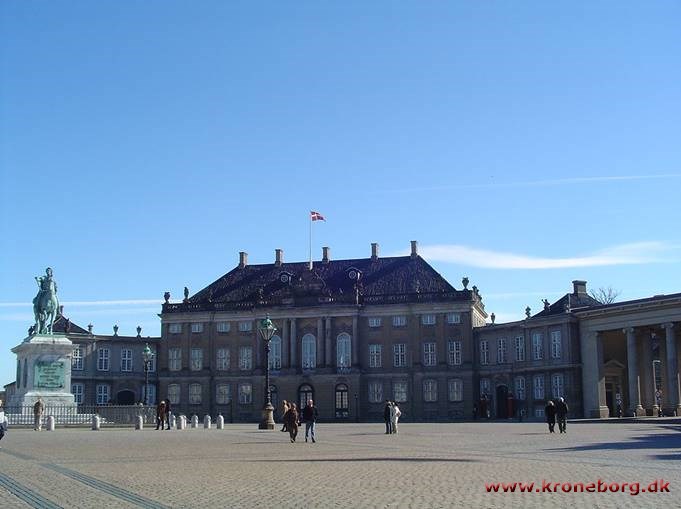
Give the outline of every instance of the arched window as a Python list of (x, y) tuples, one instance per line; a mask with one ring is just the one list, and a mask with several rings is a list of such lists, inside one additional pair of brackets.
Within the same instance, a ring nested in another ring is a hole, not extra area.
[(314, 399), (314, 391), (312, 387), (308, 384), (302, 384), (299, 389), (299, 412), (302, 412), (302, 410), (306, 405), (308, 400)]
[(349, 368), (351, 365), (351, 338), (349, 334), (345, 333), (340, 333), (337, 338), (336, 346), (337, 360), (336, 358), (337, 367), (342, 368)]
[(302, 365), (303, 369), (312, 369), (316, 367), (316, 339), (314, 335), (310, 334), (305, 334), (302, 339)]
[(281, 369), (282, 351), (282, 340), (280, 336), (274, 335), (271, 340), (270, 345), (269, 369), (273, 370), (277, 370)]
[(338, 384), (335, 389), (335, 414), (336, 418), (349, 418), (349, 407), (348, 386), (345, 384)]

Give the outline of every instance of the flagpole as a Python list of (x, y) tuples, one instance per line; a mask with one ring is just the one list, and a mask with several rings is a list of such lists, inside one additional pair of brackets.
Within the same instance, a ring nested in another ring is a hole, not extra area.
[(309, 270), (312, 270), (312, 241), (311, 243), (312, 235), (312, 218), (310, 214), (309, 223)]

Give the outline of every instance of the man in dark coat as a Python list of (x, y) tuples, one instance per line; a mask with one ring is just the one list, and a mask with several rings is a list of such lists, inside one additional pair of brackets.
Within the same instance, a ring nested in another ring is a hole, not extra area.
[(556, 414), (560, 433), (566, 433), (566, 416), (569, 410), (567, 405), (564, 400), (561, 396), (556, 404)]
[(312, 399), (309, 399), (302, 413), (303, 415), (303, 420), (305, 423), (305, 440), (307, 443), (309, 435), (313, 443), (317, 442), (316, 441), (315, 436), (315, 427), (316, 421), (318, 414), (317, 410)]
[(386, 429), (385, 434), (392, 434), (391, 416), (390, 401), (386, 399), (384, 409), (384, 418)]
[(556, 407), (553, 401), (549, 400), (545, 408), (546, 423), (548, 423), (549, 433), (555, 433), (554, 429), (556, 421)]

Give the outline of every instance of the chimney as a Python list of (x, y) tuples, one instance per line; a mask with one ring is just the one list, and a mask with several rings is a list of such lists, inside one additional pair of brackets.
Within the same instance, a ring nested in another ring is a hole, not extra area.
[(238, 268), (242, 269), (247, 265), (247, 261), (248, 255), (246, 252), (239, 252), (239, 263)]
[(573, 282), (572, 280), (573, 286), (573, 293), (576, 295), (585, 295), (587, 294), (587, 290), (586, 288), (587, 282), (582, 280), (574, 280)]
[(280, 267), (283, 263), (283, 250), (281, 249), (275, 249), (275, 266)]
[(330, 262), (330, 248), (328, 247), (324, 247), (322, 248), (323, 250), (322, 263), (327, 264)]
[(371, 258), (373, 260), (377, 260), (378, 258), (378, 243), (371, 243), (371, 247), (372, 251)]
[(412, 240), (411, 243), (411, 258), (416, 258), (418, 255), (418, 242), (414, 240)]

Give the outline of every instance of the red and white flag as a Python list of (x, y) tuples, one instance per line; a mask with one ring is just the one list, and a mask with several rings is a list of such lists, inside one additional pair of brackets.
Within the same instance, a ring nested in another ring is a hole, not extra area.
[(318, 212), (314, 211), (310, 211), (310, 215), (311, 221), (318, 221), (320, 220), (325, 221), (325, 219), (323, 215), (322, 215)]

